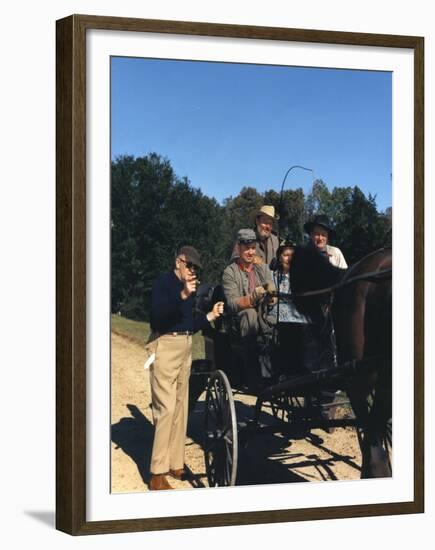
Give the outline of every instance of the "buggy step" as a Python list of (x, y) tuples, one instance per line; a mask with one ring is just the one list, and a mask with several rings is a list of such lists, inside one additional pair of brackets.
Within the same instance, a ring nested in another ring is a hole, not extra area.
[(378, 357), (372, 357), (365, 359), (348, 361), (338, 366), (311, 372), (306, 374), (292, 376), (283, 381), (264, 389), (258, 397), (264, 400), (273, 395), (277, 395), (290, 392), (301, 391), (309, 392), (315, 387), (320, 388), (328, 384), (340, 385), (345, 382), (348, 377), (351, 377), (360, 372), (366, 371), (373, 368), (374, 362), (379, 361), (389, 361), (384, 358)]

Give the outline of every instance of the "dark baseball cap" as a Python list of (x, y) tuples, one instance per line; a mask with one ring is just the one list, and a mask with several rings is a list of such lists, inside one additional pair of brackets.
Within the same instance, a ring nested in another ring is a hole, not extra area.
[(177, 252), (177, 256), (184, 255), (186, 259), (186, 261), (190, 262), (199, 268), (203, 268), (200, 260), (200, 256), (198, 252), (194, 247), (186, 245), (179, 248)]

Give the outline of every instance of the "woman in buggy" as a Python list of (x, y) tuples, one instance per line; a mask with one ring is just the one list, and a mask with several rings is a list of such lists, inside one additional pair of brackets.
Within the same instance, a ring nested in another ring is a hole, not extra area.
[(273, 360), (273, 377), (278, 379), (303, 372), (308, 356), (305, 344), (307, 340), (305, 336), (307, 325), (311, 323), (310, 318), (299, 311), (292, 298), (290, 282), (290, 267), (296, 244), (287, 237), (278, 248), (276, 256), (275, 267), (272, 276), (278, 295), (278, 301), (261, 316), (260, 327), (260, 337), (263, 341), (263, 351), (260, 355), (260, 362), (265, 360), (267, 354)]

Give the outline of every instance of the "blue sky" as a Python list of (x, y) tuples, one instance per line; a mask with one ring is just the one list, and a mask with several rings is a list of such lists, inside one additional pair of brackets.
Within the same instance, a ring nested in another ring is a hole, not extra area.
[[(112, 57), (112, 158), (125, 154), (139, 156), (154, 152), (168, 158), (179, 177), (187, 177), (192, 185), (221, 202), (224, 198), (237, 195), (243, 186), (253, 186), (260, 192), (269, 189), (279, 190), (286, 171), (291, 165), (301, 165), (314, 170), (314, 178), (322, 178), (329, 188), (358, 185), (363, 191), (377, 196), (377, 208), (382, 210), (391, 205), (391, 142), (392, 135), (391, 102), (391, 72), (382, 72), (164, 60)], [(311, 173), (294, 169), (287, 179), (285, 189), (301, 188), (308, 193), (314, 180)]]

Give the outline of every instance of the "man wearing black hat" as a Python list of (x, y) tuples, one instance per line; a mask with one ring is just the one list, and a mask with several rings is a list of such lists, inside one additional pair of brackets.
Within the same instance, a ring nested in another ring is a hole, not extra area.
[[(304, 229), (310, 237), (310, 246), (314, 247), (329, 260), (332, 265), (343, 270), (349, 268), (343, 254), (339, 248), (328, 244), (330, 238), (335, 238), (336, 234), (335, 230), (331, 226), (327, 215), (316, 215), (314, 219), (308, 222), (304, 225)], [(305, 359), (305, 364), (310, 368), (308, 365), (316, 365), (318, 362), (325, 344), (322, 340), (321, 329), (321, 321), (317, 320), (314, 324), (310, 324), (306, 325), (304, 333)], [(332, 403), (333, 397), (327, 392), (320, 392), (318, 398), (323, 404)], [(328, 419), (333, 419), (335, 414), (335, 409), (330, 407), (329, 411), (322, 413)]]
[(155, 281), (152, 289), (151, 308), (151, 328), (158, 336), (154, 343), (155, 358), (150, 370), (152, 408), (155, 431), (150, 468), (151, 474), (149, 485), (150, 490), (173, 489), (166, 478), (168, 474), (176, 479), (184, 479), (184, 454), (188, 408), (188, 387), (191, 363), (192, 343), (192, 334), (205, 327), (223, 313), (223, 302), (218, 302), (207, 315), (199, 313), (193, 316), (193, 296), (198, 285), (197, 270), (202, 267), (198, 252), (192, 246), (184, 246), (177, 251), (174, 270), (161, 274)]
[(328, 244), (330, 238), (334, 238), (336, 234), (334, 230), (330, 225), (328, 217), (324, 215), (316, 215), (314, 219), (308, 222), (304, 225), (304, 229), (310, 237), (311, 243), (318, 251), (326, 256), (332, 265), (342, 269), (347, 269), (347, 263), (340, 249)]

